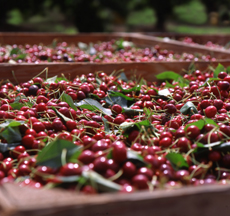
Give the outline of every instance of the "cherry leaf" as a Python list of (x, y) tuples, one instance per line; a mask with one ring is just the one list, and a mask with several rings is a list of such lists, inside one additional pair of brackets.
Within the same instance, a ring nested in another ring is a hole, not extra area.
[(121, 190), (123, 188), (120, 185), (113, 182), (109, 180), (104, 178), (104, 177), (97, 173), (91, 170), (87, 170), (89, 171), (84, 171), (82, 172), (82, 176), (87, 179), (88, 179), (88, 181), (100, 191), (103, 192), (116, 192)]
[(157, 79), (160, 80), (164, 81), (165, 80), (175, 80), (175, 81), (179, 79), (180, 78), (182, 78), (182, 76), (177, 73), (176, 73), (172, 71), (166, 71), (157, 75), (156, 76)]
[(83, 149), (79, 146), (77, 146), (71, 142), (66, 140), (57, 139), (47, 145), (38, 153), (37, 160), (36, 164), (38, 165), (51, 167), (54, 168), (58, 168), (62, 166), (62, 158), (61, 158), (63, 150), (66, 149), (66, 158), (65, 158), (67, 163), (72, 161), (71, 160), (73, 159), (73, 155), (77, 157), (76, 155), (79, 155), (82, 150)]
[(77, 108), (74, 104), (72, 97), (65, 93), (63, 95), (62, 93), (61, 100), (67, 103), (70, 107), (76, 111), (77, 109)]
[(185, 115), (189, 115), (187, 114), (192, 115), (194, 115), (192, 114), (198, 113), (198, 112), (195, 105), (191, 102), (190, 101), (184, 104), (184, 105), (180, 110), (181, 113)]
[(168, 159), (169, 160), (174, 170), (180, 170), (178, 169), (188, 168), (189, 166), (187, 162), (181, 154), (172, 152), (170, 153), (169, 153), (165, 156), (167, 160)]
[(10, 144), (19, 142), (23, 139), (22, 138), (19, 128), (17, 126), (15, 127), (8, 126), (7, 128), (3, 130), (0, 134), (0, 136), (4, 138), (7, 142), (8, 143)]
[(133, 163), (138, 167), (141, 167), (149, 165), (144, 161), (144, 160), (142, 156), (137, 152), (129, 149), (128, 151), (127, 149), (127, 160), (132, 162)]
[(213, 78), (217, 78), (219, 73), (223, 71), (225, 71), (225, 69), (223, 65), (219, 63), (217, 67), (215, 68), (213, 76), (215, 77)]
[(84, 99), (77, 103), (73, 103), (78, 107), (79, 107), (83, 109), (87, 109), (91, 111), (99, 110), (103, 112), (106, 115), (112, 115), (112, 114), (111, 110), (103, 107), (99, 102), (95, 100), (90, 98), (85, 98), (87, 99)]

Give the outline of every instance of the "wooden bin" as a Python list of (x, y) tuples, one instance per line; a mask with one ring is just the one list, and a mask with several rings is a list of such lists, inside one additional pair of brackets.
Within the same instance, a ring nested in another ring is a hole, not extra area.
[(69, 216), (75, 215), (88, 216), (102, 215), (103, 216), (138, 216), (142, 215), (149, 216), (155, 215), (160, 216), (195, 216), (206, 216), (229, 215), (230, 206), (229, 202), (230, 196), (230, 185), (207, 185), (181, 188), (172, 190), (141, 191), (129, 194), (112, 193), (97, 195), (82, 195), (72, 192), (65, 191), (60, 189), (33, 189), (28, 187), (22, 188), (13, 184), (7, 183), (0, 186), (0, 216), (63, 216), (61, 215)]
[[(122, 38), (131, 41), (140, 47), (153, 46), (158, 44), (162, 49), (173, 50), (178, 53), (186, 52), (193, 53), (199, 53), (208, 54), (220, 60), (217, 61), (212, 63), (203, 61), (196, 62), (197, 67), (205, 69), (209, 64), (217, 65), (218, 61), (226, 66), (229, 66), (230, 52), (221, 50), (215, 50), (202, 46), (197, 45), (192, 47), (184, 43), (177, 41), (166, 42), (163, 40), (158, 38), (137, 33), (114, 33), (110, 34), (106, 33), (79, 34), (75, 35), (44, 33), (0, 33), (0, 44), (37, 44), (41, 43), (46, 44), (51, 44), (54, 39), (61, 41), (65, 41), (69, 43), (85, 42), (85, 43), (101, 41), (105, 41)], [(165, 62), (137, 63), (138, 62), (123, 63), (51, 63), (32, 64), (26, 63), (15, 64), (3, 63), (0, 64), (0, 79), (4, 80), (9, 79), (13, 82), (24, 82), (32, 78), (47, 67), (49, 70), (49, 77), (56, 75), (60, 75), (61, 73), (68, 74), (72, 77), (80, 74), (98, 71), (103, 71), (110, 73), (115, 70), (124, 69), (128, 76), (134, 73), (135, 71), (144, 76), (153, 78), (152, 73), (156, 74), (168, 70), (177, 72), (181, 72), (182, 69), (187, 69), (191, 62), (183, 61), (176, 61), (174, 62)]]
[[(113, 216), (117, 215), (122, 216), (137, 216), (141, 215), (174, 216), (202, 216), (206, 215), (213, 216), (219, 214), (224, 214), (229, 211), (230, 185), (210, 185), (195, 187), (188, 187), (172, 190), (141, 191), (131, 194), (106, 194), (87, 196), (89, 195), (82, 195), (58, 189), (47, 190), (43, 189), (21, 188), (13, 183), (7, 183), (0, 186), (0, 216), (48, 216), (57, 216), (61, 215), (70, 216), (74, 215), (91, 216)], [(172, 70), (176, 72), (181, 73), (190, 66), (190, 62), (155, 62), (151, 63), (124, 63), (114, 64), (99, 63), (60, 63), (34, 64), (0, 64), (0, 79), (9, 79), (14, 82), (13, 73), (18, 82), (24, 82), (36, 75), (45, 68), (48, 67), (49, 71), (49, 77), (63, 73), (71, 78), (80, 74), (98, 71), (104, 71), (109, 74), (114, 70), (124, 69), (128, 77), (131, 77), (135, 72), (150, 81), (155, 80), (155, 75), (166, 70)], [(176, 48), (178, 52), (187, 50), (189, 46), (179, 43), (181, 42), (168, 43), (150, 36), (144, 36), (139, 34), (92, 34), (86, 36), (82, 35), (58, 35), (59, 38), (70, 43), (78, 41), (87, 42), (95, 42), (99, 40), (108, 40), (113, 38), (117, 35), (117, 38), (122, 37), (137, 44), (147, 45), (152, 46), (160, 43), (161, 48), (171, 49)], [(9, 44), (18, 43), (37, 43), (42, 42), (49, 45), (57, 35), (51, 34), (0, 34), (0, 42)], [(206, 69), (208, 65), (216, 66), (219, 62), (225, 66), (230, 66), (229, 60), (222, 60), (220, 61), (211, 63), (207, 62), (196, 62), (195, 65), (201, 70)], [(227, 57), (230, 53), (219, 51), (212, 51), (208, 49), (200, 47), (192, 47), (189, 51), (209, 53), (213, 52), (214, 54)]]
[[(183, 38), (188, 37), (192, 39), (193, 41), (194, 42), (200, 45), (204, 45), (208, 42), (211, 41), (212, 43), (220, 45), (224, 47), (226, 45), (230, 42), (230, 35), (228, 34), (219, 35), (217, 34), (210, 34), (212, 35), (204, 34), (201, 35), (197, 34), (192, 34), (178, 33), (174, 33), (170, 32), (170, 33), (157, 32), (153, 32), (151, 33), (142, 33), (145, 35), (157, 37), (164, 38), (169, 38), (174, 40), (181, 41)], [(218, 49), (217, 47), (216, 49)], [(227, 49), (226, 51), (228, 51)]]

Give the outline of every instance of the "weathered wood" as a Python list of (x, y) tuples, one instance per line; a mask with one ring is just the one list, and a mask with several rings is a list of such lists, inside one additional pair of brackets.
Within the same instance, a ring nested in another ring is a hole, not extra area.
[(86, 216), (103, 215), (116, 216), (114, 215), (127, 216), (151, 215), (164, 216), (185, 216), (205, 216), (228, 215), (230, 208), (229, 200), (230, 198), (230, 185), (208, 185), (193, 187), (187, 187), (171, 190), (158, 190), (150, 192), (146, 191), (138, 192), (130, 194), (113, 194), (91, 195), (81, 195), (56, 189), (48, 190), (41, 189), (41, 190), (29, 188), (21, 188), (13, 184), (5, 184), (4, 186), (13, 200), (14, 211), (5, 211), (5, 216), (48, 216), (46, 215), (55, 216), (63, 215), (68, 216), (77, 215)]
[[(4, 80), (8, 79), (14, 83), (27, 81), (31, 79), (42, 71), (46, 68), (48, 68), (48, 76), (51, 77), (57, 75), (59, 76), (63, 73), (68, 78), (72, 79), (77, 76), (84, 74), (93, 73), (97, 71), (103, 71), (109, 74), (115, 70), (117, 71), (123, 69), (129, 79), (134, 75), (141, 76), (150, 81), (156, 80), (155, 75), (162, 72), (167, 71), (173, 71), (179, 73), (183, 73), (184, 70), (187, 70), (191, 62), (176, 62), (164, 62), (142, 63), (119, 63), (121, 64), (113, 63), (109, 64), (105, 63), (90, 63), (92, 64), (84, 63), (66, 63), (58, 64), (60, 63), (34, 64), (29, 64), (25, 63), (17, 64), (0, 64), (0, 80)], [(215, 62), (196, 62), (195, 66), (201, 70), (205, 70), (210, 65), (216, 67), (218, 63), (222, 64), (226, 67), (230, 65), (230, 61), (226, 60)], [(45, 72), (41, 75), (44, 79), (46, 75)], [(15, 80), (14, 76), (16, 77), (17, 81)]]
[(213, 43), (218, 44), (224, 46), (228, 43), (230, 42), (230, 35), (228, 34), (210, 34), (204, 34), (200, 35), (198, 34), (172, 33), (153, 32), (152, 32), (147, 32), (149, 33), (142, 33), (150, 36), (161, 37), (167, 37), (172, 39), (179, 40), (183, 38), (188, 37), (192, 38), (193, 42), (203, 45), (210, 41)]

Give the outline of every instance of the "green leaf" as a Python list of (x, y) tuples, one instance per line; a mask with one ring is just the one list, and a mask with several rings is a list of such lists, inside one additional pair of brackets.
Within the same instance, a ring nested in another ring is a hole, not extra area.
[(21, 52), (21, 50), (17, 47), (15, 48), (13, 48), (10, 52), (10, 56), (14, 55), (15, 54), (20, 54)]
[(67, 103), (70, 107), (76, 111), (77, 111), (77, 108), (74, 104), (72, 97), (65, 93), (63, 95), (62, 93), (61, 100)]
[(17, 121), (9, 119), (8, 120), (1, 124), (0, 123), (0, 128), (5, 128), (9, 126), (10, 127), (16, 127), (21, 125), (25, 122), (23, 121)]
[(87, 44), (82, 42), (78, 42), (78, 46), (81, 50), (85, 50), (85, 52), (88, 48), (88, 45)]
[(56, 112), (56, 113), (58, 117), (59, 117), (66, 122), (71, 120), (73, 120), (67, 117), (61, 113), (54, 107), (51, 108)]
[(109, 91), (109, 96), (112, 97), (121, 97), (129, 101), (133, 101), (134, 99), (125, 95), (122, 93), (113, 91)]
[(110, 129), (108, 120), (103, 117), (102, 118), (104, 125), (104, 131), (106, 132), (110, 132)]
[(160, 80), (164, 81), (165, 80), (175, 80), (175, 81), (179, 79), (180, 78), (182, 78), (182, 76), (172, 71), (167, 71), (162, 73), (161, 73), (157, 75), (156, 76), (157, 79)]
[(140, 91), (141, 87), (140, 85), (134, 86), (133, 88), (127, 89), (121, 88), (123, 87), (119, 84), (115, 82), (116, 85), (118, 90), (120, 90), (125, 93), (129, 93), (133, 91), (136, 92), (136, 91)]
[(130, 131), (134, 129), (135, 128), (139, 130), (141, 130), (142, 126), (144, 126), (146, 130), (149, 128), (150, 128), (154, 129), (151, 124), (148, 120), (143, 120), (145, 121), (137, 122), (123, 122), (120, 126), (120, 128), (124, 131), (123, 135), (126, 136), (130, 133)]
[(217, 67), (215, 68), (213, 76), (215, 77), (213, 78), (217, 78), (219, 73), (223, 71), (225, 71), (225, 69), (223, 65), (219, 63)]
[(0, 135), (2, 137), (6, 140), (8, 141), (6, 142), (10, 144), (20, 142), (22, 139), (20, 131), (18, 127), (12, 127), (8, 125), (6, 129), (1, 132)]
[(180, 110), (180, 111), (182, 114), (186, 115), (190, 114), (188, 115), (193, 115), (194, 113), (198, 113), (198, 112), (195, 105), (191, 102), (190, 101), (185, 104), (184, 105)]
[(226, 69), (226, 72), (229, 73), (230, 73), (230, 67), (229, 65)]
[(95, 172), (91, 170), (87, 170), (89, 171), (84, 171), (82, 172), (82, 176), (86, 178), (92, 185), (96, 185), (95, 186), (99, 191), (106, 192), (115, 192), (120, 191), (122, 187), (119, 185), (111, 181), (106, 179), (102, 176)]
[(127, 157), (128, 161), (130, 161), (136, 165), (137, 167), (141, 167), (149, 165), (144, 161), (144, 160), (142, 156), (137, 152), (129, 149), (128, 151), (127, 149)]
[(122, 72), (121, 74), (120, 72), (119, 79), (120, 80), (121, 80), (125, 82), (128, 82), (128, 78), (126, 76), (124, 72)]
[(133, 99), (119, 92), (109, 91), (108, 97), (107, 95), (104, 99), (105, 100), (107, 104), (113, 106), (111, 105), (117, 104), (121, 106), (122, 107), (127, 107), (128, 103), (128, 101), (133, 101)]
[(15, 148), (16, 146), (21, 145), (21, 142), (17, 142), (19, 143), (9, 143), (11, 144), (7, 143), (0, 143), (0, 152), (2, 153), (6, 152)]
[(74, 103), (74, 105), (83, 109), (87, 109), (91, 111), (100, 110), (106, 115), (112, 115), (112, 113), (110, 109), (107, 109), (102, 106), (99, 102), (95, 100), (90, 98), (85, 98), (87, 99), (84, 99), (77, 103)]
[(200, 88), (205, 86), (212, 81), (216, 81), (221, 79), (217, 78), (207, 78), (205, 82), (202, 86), (198, 87)]
[(46, 80), (44, 81), (50, 84), (55, 82), (57, 78), (57, 74), (56, 76), (49, 78)]
[(71, 161), (73, 159), (72, 156), (78, 154), (82, 151), (82, 148), (79, 146), (77, 146), (71, 142), (66, 140), (57, 139), (47, 145), (38, 153), (37, 160), (36, 164), (39, 165), (46, 166), (54, 168), (58, 168), (62, 166), (62, 158), (61, 158), (63, 150), (65, 149), (67, 150), (66, 157), (66, 159), (65, 157), (67, 163)]
[(159, 96), (165, 96), (166, 97), (171, 96), (171, 94), (169, 90), (167, 89), (162, 89), (164, 90), (159, 90), (158, 93)]
[(178, 153), (175, 153), (171, 152), (173, 153), (169, 153), (164, 157), (169, 160), (174, 170), (180, 170), (178, 169), (188, 168), (189, 166), (187, 162), (182, 155)]
[(27, 54), (25, 52), (24, 54), (20, 54), (15, 58), (14, 59), (14, 60), (18, 60), (21, 59), (22, 60), (26, 58)]
[(67, 183), (78, 182), (80, 180), (81, 176), (76, 175), (74, 176), (58, 176), (54, 178), (63, 183)]
[(141, 109), (134, 109), (126, 107), (123, 107), (122, 109), (122, 113), (125, 113), (129, 115), (136, 115), (143, 112), (143, 110)]
[(193, 125), (197, 126), (201, 131), (205, 125), (205, 121), (202, 119), (201, 119), (197, 121), (186, 125), (186, 126), (184, 130), (186, 131), (189, 126)]
[(55, 81), (55, 83), (57, 83), (63, 80), (66, 81), (68, 81), (68, 79), (64, 77), (57, 77)]
[(210, 124), (216, 126), (214, 127), (218, 127), (217, 123), (213, 120), (209, 118), (203, 118), (205, 119), (201, 119), (197, 121), (186, 125), (185, 128), (185, 132), (189, 126), (193, 125), (197, 126), (201, 131), (205, 125)]
[(24, 104), (17, 102), (13, 102), (15, 103), (11, 103), (10, 106), (15, 110), (20, 110), (24, 105)]

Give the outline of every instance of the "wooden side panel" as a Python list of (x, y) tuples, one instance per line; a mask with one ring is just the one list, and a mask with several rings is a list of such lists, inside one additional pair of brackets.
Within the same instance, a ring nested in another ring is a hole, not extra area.
[[(59, 76), (63, 73), (68, 78), (72, 79), (77, 76), (84, 74), (93, 73), (97, 71), (103, 71), (110, 75), (114, 70), (118, 71), (123, 69), (129, 79), (134, 75), (141, 76), (150, 81), (154, 81), (156, 80), (155, 76), (160, 73), (166, 71), (173, 71), (179, 73), (183, 73), (184, 70), (187, 70), (191, 62), (155, 62), (153, 63), (125, 63), (115, 64), (117, 63), (109, 64), (104, 63), (100, 64), (94, 63), (90, 64), (84, 63), (66, 63), (58, 64), (60, 63), (36, 64), (0, 64), (0, 80), (5, 80), (9, 79), (12, 83), (19, 83), (27, 81), (31, 79), (42, 71), (46, 68), (48, 68), (48, 78), (57, 75)], [(195, 62), (196, 67), (201, 70), (205, 70), (209, 65), (216, 67), (218, 63), (222, 64), (226, 67), (230, 65), (230, 61), (226, 60), (215, 62)], [(46, 73), (44, 72), (40, 77), (46, 78)]]
[(178, 40), (182, 38), (188, 37), (192, 38), (195, 43), (204, 44), (205, 44), (209, 41), (210, 41), (217, 44), (224, 46), (228, 43), (230, 42), (230, 35), (228, 34), (223, 34), (219, 35), (213, 34), (209, 35), (201, 34), (203, 35), (193, 34), (175, 33), (165, 33), (157, 32), (153, 32), (151, 33), (142, 33), (144, 34), (157, 37), (168, 37), (172, 39)]
[(191, 53), (197, 53), (208, 54), (219, 59), (230, 59), (230, 51), (213, 49), (199, 45), (191, 45), (178, 41), (165, 41), (159, 38), (142, 34), (136, 33), (100, 33), (82, 34), (68, 35), (64, 34), (42, 33), (0, 33), (0, 44), (37, 44), (41, 43), (46, 44), (51, 44), (54, 39), (61, 41), (65, 41), (69, 43), (85, 42), (85, 43), (101, 41), (107, 41), (112, 39), (116, 39), (123, 38), (133, 42), (137, 45), (141, 47), (150, 46), (160, 45), (162, 49), (172, 50), (178, 53), (186, 52)]
[(188, 187), (172, 190), (160, 190), (149, 192), (148, 191), (138, 192), (131, 194), (117, 194), (87, 195), (81, 195), (70, 192), (55, 189), (51, 190), (39, 190), (28, 188), (21, 188), (12, 184), (5, 184), (4, 186), (10, 195), (13, 201), (14, 211), (4, 212), (6, 216), (59, 216), (63, 215), (68, 216), (76, 215), (87, 216), (103, 215), (116, 216), (138, 216), (142, 215), (149, 216), (155, 215), (160, 216), (195, 216), (202, 216), (207, 215), (211, 216), (222, 215), (228, 215), (230, 208), (229, 200), (230, 196), (230, 185), (208, 185), (193, 187)]

